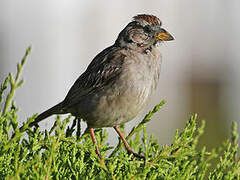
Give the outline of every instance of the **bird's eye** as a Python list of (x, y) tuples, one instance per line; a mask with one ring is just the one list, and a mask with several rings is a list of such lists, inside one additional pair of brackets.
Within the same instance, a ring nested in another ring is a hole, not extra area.
[(147, 33), (150, 33), (151, 31), (151, 27), (148, 25), (144, 27), (144, 31)]

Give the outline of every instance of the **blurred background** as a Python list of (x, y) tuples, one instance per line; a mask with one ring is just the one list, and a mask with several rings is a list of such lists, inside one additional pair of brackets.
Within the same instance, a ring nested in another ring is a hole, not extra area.
[[(63, 100), (72, 84), (85, 69), (95, 55), (105, 48), (113, 44), (119, 33), (131, 20), (137, 14), (144, 13), (156, 15), (163, 21), (163, 26), (175, 37), (175, 41), (167, 42), (159, 47), (163, 57), (162, 71), (158, 89), (149, 105), (141, 112), (137, 118), (127, 124), (128, 130), (139, 122), (147, 112), (163, 99), (167, 99), (167, 104), (159, 111), (149, 123), (147, 130), (158, 138), (160, 144), (168, 144), (172, 142), (176, 129), (182, 129), (191, 114), (199, 113), (199, 120), (206, 119), (206, 132), (202, 139), (201, 144), (210, 148), (217, 145), (230, 134), (231, 121), (240, 121), (240, 83), (239, 79), (240, 37), (240, 0), (227, 1), (221, 0), (203, 0), (199, 1), (185, 0), (147, 0), (128, 0), (116, 1), (104, 0), (100, 1), (94, 0), (83, 1), (71, 0), (44, 0), (40, 1), (24, 0), (20, 1), (8, 0), (0, 0), (0, 78), (1, 82), (10, 72), (16, 72), (16, 64), (22, 57), (27, 47), (32, 44), (33, 49), (23, 73), (25, 84), (17, 91), (16, 98), (17, 106), (20, 107), (19, 114), (22, 123), (28, 117), (41, 112)], [(50, 128), (54, 121), (54, 117), (41, 123), (41, 129)], [(117, 135), (112, 129), (108, 128), (110, 133), (109, 142), (114, 145), (117, 139)]]

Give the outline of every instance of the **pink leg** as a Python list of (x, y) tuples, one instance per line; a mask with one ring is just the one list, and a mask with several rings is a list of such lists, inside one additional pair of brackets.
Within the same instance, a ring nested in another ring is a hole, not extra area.
[(128, 144), (126, 140), (122, 134), (120, 130), (117, 126), (114, 126), (115, 131), (116, 131), (122, 140), (124, 144), (124, 145), (127, 150), (129, 154), (133, 154), (134, 156), (145, 160), (145, 157), (142, 155), (138, 154), (134, 152), (133, 151), (129, 145)]
[(94, 144), (96, 148), (96, 152), (99, 158), (102, 159), (102, 157), (100, 153), (99, 148), (98, 148), (95, 136), (93, 128), (89, 128), (90, 133), (93, 143)]

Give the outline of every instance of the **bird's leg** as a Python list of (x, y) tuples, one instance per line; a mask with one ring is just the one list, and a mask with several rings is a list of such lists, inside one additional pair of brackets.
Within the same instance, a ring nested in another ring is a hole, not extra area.
[(100, 159), (102, 159), (102, 157), (99, 150), (95, 136), (93, 128), (89, 128), (90, 133), (94, 146), (95, 144), (96, 152), (97, 154)]
[(128, 144), (126, 140), (118, 127), (119, 126), (114, 126), (115, 131), (116, 131), (122, 140), (126, 149), (127, 149), (128, 153), (128, 154), (132, 154), (136, 157), (141, 158), (139, 159), (144, 159), (145, 161), (145, 156), (135, 153)]
[(77, 130), (76, 134), (78, 141), (80, 139), (81, 131), (81, 119), (79, 118), (77, 118)]

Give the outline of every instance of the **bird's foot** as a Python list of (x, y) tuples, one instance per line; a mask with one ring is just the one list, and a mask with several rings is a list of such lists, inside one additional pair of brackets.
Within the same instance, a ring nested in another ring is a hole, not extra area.
[(146, 160), (145, 156), (142, 155), (134, 152), (132, 150), (128, 150), (128, 154), (131, 155), (129, 154), (133, 154), (133, 156), (139, 158), (139, 159), (143, 159), (145, 161)]

